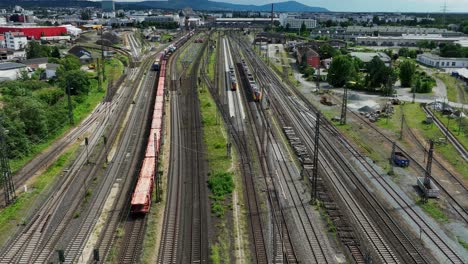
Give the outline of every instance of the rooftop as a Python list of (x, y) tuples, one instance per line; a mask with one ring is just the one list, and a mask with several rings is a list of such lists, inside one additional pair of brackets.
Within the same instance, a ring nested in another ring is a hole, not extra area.
[(372, 61), (373, 58), (375, 57), (379, 57), (382, 61), (387, 62), (391, 61), (390, 57), (386, 54), (382, 52), (375, 53), (357, 52), (351, 52), (351, 56), (358, 58), (362, 61), (366, 63)]
[(423, 56), (433, 60), (447, 60), (464, 61), (468, 61), (468, 58), (456, 58), (442, 57), (436, 54), (430, 53), (424, 53), (417, 56)]
[(18, 63), (11, 62), (8, 62), (4, 63), (0, 63), (0, 70), (9, 70), (13, 69), (22, 68), (26, 67), (26, 65)]

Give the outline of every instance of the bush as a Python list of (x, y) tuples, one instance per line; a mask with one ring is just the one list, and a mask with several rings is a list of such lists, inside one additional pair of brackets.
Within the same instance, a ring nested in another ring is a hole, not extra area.
[(232, 174), (228, 172), (217, 172), (212, 174), (209, 178), (208, 182), (208, 186), (215, 197), (214, 197), (216, 200), (223, 199), (226, 194), (231, 194), (234, 189), (234, 182), (232, 176)]

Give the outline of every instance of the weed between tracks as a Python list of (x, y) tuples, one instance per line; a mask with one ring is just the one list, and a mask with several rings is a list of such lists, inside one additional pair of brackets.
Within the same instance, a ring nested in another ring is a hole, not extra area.
[(209, 166), (209, 173), (208, 186), (211, 191), (210, 200), (211, 198), (211, 212), (219, 218), (220, 222), (217, 226), (217, 240), (211, 246), (211, 253), (210, 258), (213, 263), (219, 263), (230, 260), (231, 243), (229, 234), (231, 230), (226, 225), (227, 221), (224, 217), (226, 209), (231, 209), (231, 203), (229, 202), (232, 193), (235, 187), (233, 177), (233, 173), (230, 169), (232, 164), (231, 158), (227, 156), (226, 146), (228, 142), (224, 125), (215, 103), (205, 87), (199, 92), (200, 108), (202, 118), (203, 130), (203, 135)]
[(36, 204), (35, 201), (42, 200), (47, 196), (43, 192), (47, 187), (51, 186), (56, 179), (61, 173), (76, 157), (76, 151), (79, 147), (79, 143), (75, 143), (50, 166), (43, 174), (32, 180), (32, 182), (28, 184), (29, 191), (20, 194), (15, 202), (11, 206), (1, 209), (0, 214), (0, 241), (4, 242), (15, 228), (17, 226), (27, 224), (25, 219), (34, 208), (32, 207)]
[(433, 218), (438, 221), (440, 222), (447, 223), (449, 219), (448, 218), (442, 211), (441, 205), (435, 200), (430, 199), (425, 203), (421, 200), (420, 200), (416, 203), (428, 214)]

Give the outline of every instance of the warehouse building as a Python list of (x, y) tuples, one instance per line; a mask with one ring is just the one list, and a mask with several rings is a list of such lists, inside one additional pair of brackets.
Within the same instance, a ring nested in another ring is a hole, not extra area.
[(43, 26), (0, 26), (0, 34), (3, 34), (7, 32), (20, 32), (29, 39), (34, 39), (38, 40), (43, 36), (59, 36), (67, 34), (67, 28), (62, 26), (49, 26), (51, 27)]
[(447, 58), (441, 57), (437, 55), (428, 53), (423, 53), (425, 54), (419, 54), (417, 57), (417, 61), (425, 65), (437, 68), (463, 68), (468, 67), (468, 58)]

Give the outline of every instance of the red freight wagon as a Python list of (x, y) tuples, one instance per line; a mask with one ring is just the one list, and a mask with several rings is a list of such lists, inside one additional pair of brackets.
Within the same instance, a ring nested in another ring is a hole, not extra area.
[(144, 159), (142, 167), (140, 173), (139, 178), (149, 178), (153, 179), (154, 178), (155, 168), (155, 158), (153, 157), (149, 157)]
[(151, 196), (153, 185), (153, 179), (151, 178), (139, 178), (135, 191), (132, 197), (131, 204), (131, 212), (134, 213), (145, 213), (145, 214), (149, 212), (151, 204)]
[(151, 128), (154, 129), (161, 129), (162, 127), (162, 122), (161, 118), (154, 118), (152, 122)]
[(155, 138), (154, 134), (150, 134), (148, 140), (147, 148), (146, 149), (145, 157), (148, 158), (152, 157), (152, 158), (156, 157), (157, 154), (155, 148), (155, 144), (154, 138)]

